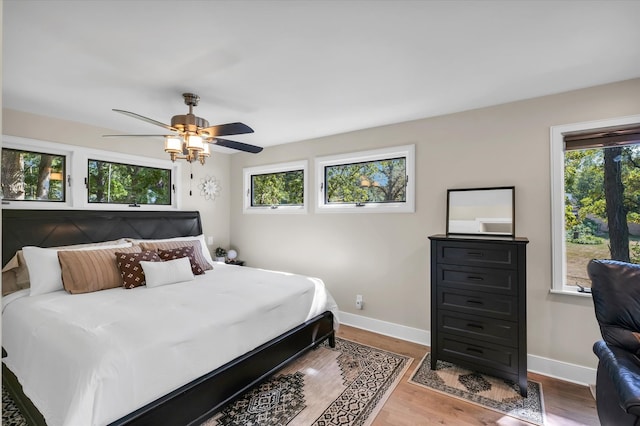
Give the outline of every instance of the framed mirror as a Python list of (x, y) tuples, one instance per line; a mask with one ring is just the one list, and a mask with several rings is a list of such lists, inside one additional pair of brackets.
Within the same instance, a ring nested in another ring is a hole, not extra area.
[(447, 235), (483, 235), (515, 237), (515, 187), (472, 188), (462, 189), (448, 189), (447, 194)]

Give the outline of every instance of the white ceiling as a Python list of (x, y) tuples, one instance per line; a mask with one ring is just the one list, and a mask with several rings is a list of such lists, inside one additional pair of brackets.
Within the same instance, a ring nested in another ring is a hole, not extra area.
[(188, 112), (180, 94), (196, 92), (202, 100), (194, 112), (212, 124), (240, 121), (252, 126), (256, 133), (229, 138), (248, 143), (267, 146), (487, 106), (601, 84), (640, 77), (640, 1), (404, 1), (400, 0), (248, 1), (119, 1), (3, 0), (3, 107), (85, 123), (128, 133), (163, 133), (160, 128), (111, 111), (112, 107), (127, 110), (167, 123), (171, 116)]

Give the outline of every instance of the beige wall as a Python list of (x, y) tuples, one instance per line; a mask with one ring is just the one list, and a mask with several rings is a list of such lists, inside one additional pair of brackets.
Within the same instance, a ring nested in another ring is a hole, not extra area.
[[(257, 156), (238, 154), (231, 157), (231, 244), (250, 265), (314, 275), (323, 278), (343, 311), (424, 330), (430, 330), (429, 261), (428, 235), (445, 231), (446, 190), (450, 188), (508, 186), (516, 186), (516, 234), (528, 238), (528, 353), (538, 356), (589, 367), (597, 366), (590, 346), (600, 337), (590, 298), (550, 294), (551, 274), (550, 169), (549, 134), (551, 126), (631, 115), (640, 113), (640, 79), (623, 82), (433, 118), (365, 130), (268, 148)], [(313, 157), (406, 144), (416, 144), (416, 212), (412, 214), (315, 214), (313, 193), (314, 183)], [(251, 215), (242, 213), (242, 168), (301, 159), (310, 160), (311, 208), (307, 215)], [(365, 310), (355, 310), (355, 294), (364, 295)]]
[[(2, 134), (33, 139), (81, 146), (155, 158), (168, 159), (168, 155), (163, 152), (163, 141), (149, 138), (102, 138), (103, 134), (119, 133), (112, 130), (99, 128), (79, 123), (54, 119), (3, 108), (2, 121), (4, 125)], [(230, 170), (230, 154), (213, 153), (204, 166), (197, 163), (192, 164), (193, 182), (189, 180), (190, 168), (189, 163), (183, 162), (180, 184), (182, 192), (181, 205), (182, 210), (200, 210), (205, 235), (214, 237), (213, 249), (218, 245), (228, 246), (230, 238), (229, 230)], [(207, 176), (215, 176), (222, 188), (220, 196), (213, 201), (207, 200), (200, 195), (197, 185)], [(190, 186), (194, 195), (188, 195)]]
[[(640, 113), (640, 79), (629, 81), (509, 104), (268, 148), (259, 155), (237, 154), (217, 154), (203, 167), (194, 163), (193, 197), (189, 197), (189, 166), (184, 164), (182, 180), (182, 208), (200, 210), (206, 235), (214, 235), (214, 246), (231, 244), (250, 265), (314, 275), (323, 278), (343, 311), (429, 331), (429, 257), (428, 235), (445, 231), (446, 189), (453, 188), (515, 185), (516, 189), (516, 234), (528, 238), (528, 353), (593, 368), (597, 363), (590, 346), (599, 336), (591, 299), (549, 294), (551, 274), (549, 126), (630, 115)], [(310, 212), (305, 215), (242, 215), (242, 167), (305, 159), (310, 160), (310, 192), (314, 186), (313, 157), (405, 144), (416, 144), (416, 212), (412, 214), (315, 214), (312, 191)], [(91, 147), (165, 159), (160, 142), (151, 140), (104, 140), (101, 135), (113, 131), (9, 110), (2, 110), (3, 134)], [(196, 185), (207, 175), (214, 175), (222, 184), (222, 195), (213, 202), (200, 197)], [(364, 294), (365, 310), (355, 311), (355, 294)]]

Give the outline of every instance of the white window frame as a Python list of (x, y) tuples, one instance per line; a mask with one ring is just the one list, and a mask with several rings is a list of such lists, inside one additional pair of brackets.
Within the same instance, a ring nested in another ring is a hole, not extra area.
[[(181, 193), (180, 189), (181, 169), (181, 164), (165, 160), (137, 156), (85, 147), (12, 136), (2, 135), (2, 147), (7, 148), (61, 155), (66, 156), (66, 202), (27, 201), (2, 200), (2, 208), (11, 209), (74, 209), (97, 210), (128, 210), (132, 209), (149, 210), (179, 210), (181, 206)], [(171, 205), (158, 205), (144, 204), (137, 207), (131, 207), (126, 204), (104, 203), (88, 203), (88, 190), (85, 184), (85, 179), (88, 179), (88, 159), (119, 163), (132, 164), (147, 167), (170, 169), (173, 195)]]
[[(308, 160), (300, 160), (283, 163), (278, 163), (253, 167), (243, 168), (243, 213), (248, 214), (306, 214), (308, 210)], [(279, 205), (275, 206), (252, 206), (251, 179), (253, 175), (280, 173), (289, 172), (299, 170), (303, 170), (303, 206), (297, 206)]]
[[(393, 147), (343, 154), (315, 158), (316, 182), (316, 213), (415, 213), (415, 145), (404, 145)], [(325, 167), (356, 163), (378, 161), (405, 157), (406, 174), (407, 178), (405, 194), (406, 202), (384, 203), (366, 203), (360, 206), (355, 203), (341, 204), (326, 204), (324, 191), (326, 187), (325, 178)]]
[(565, 152), (564, 135), (569, 133), (629, 125), (640, 123), (640, 115), (631, 116), (554, 126), (550, 128), (551, 182), (551, 208), (552, 230), (551, 240), (552, 264), (552, 278), (551, 293), (566, 294), (589, 297), (591, 294), (578, 292), (578, 286), (567, 285), (565, 281), (566, 273), (566, 252), (564, 218), (565, 203), (564, 172), (564, 156)]

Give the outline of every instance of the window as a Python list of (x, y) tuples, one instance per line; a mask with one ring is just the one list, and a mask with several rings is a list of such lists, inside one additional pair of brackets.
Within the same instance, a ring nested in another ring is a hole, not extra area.
[[(182, 163), (174, 163), (167, 159), (155, 159), (84, 147), (3, 135), (1, 174), (3, 208), (44, 209), (128, 209), (132, 207), (153, 210), (180, 209), (180, 186), (174, 184), (181, 173)], [(24, 170), (24, 199), (18, 193), (22, 184), (21, 177), (16, 178), (12, 170)]]
[(317, 181), (319, 185), (317, 212), (415, 212), (414, 189), (414, 145), (409, 145), (384, 149), (326, 157), (316, 159)]
[(166, 205), (171, 205), (171, 169), (164, 169), (88, 159), (88, 203), (107, 203), (137, 205), (147, 204)]
[(244, 213), (307, 213), (306, 202), (307, 160), (294, 162), (247, 168), (243, 169), (244, 181)]
[(553, 220), (552, 224), (553, 278), (552, 291), (574, 293), (591, 286), (587, 271), (587, 263), (594, 258), (606, 258), (638, 263), (640, 259), (640, 116), (590, 123), (552, 127), (552, 197)]
[(65, 155), (60, 155), (7, 148), (3, 148), (1, 162), (1, 193), (3, 200), (22, 201), (32, 201), (65, 202), (65, 195), (66, 172), (65, 167), (66, 159)]

